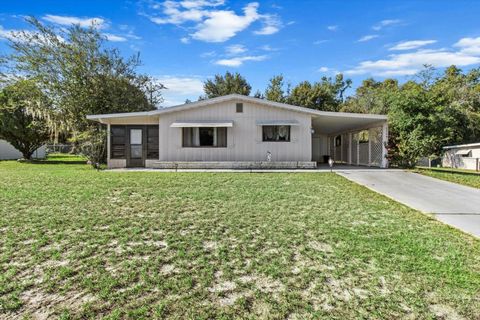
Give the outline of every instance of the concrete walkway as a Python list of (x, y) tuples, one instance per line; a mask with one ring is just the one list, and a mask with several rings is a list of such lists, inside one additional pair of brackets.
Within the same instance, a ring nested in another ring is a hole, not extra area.
[(126, 168), (106, 169), (107, 172), (199, 172), (222, 173), (323, 173), (332, 172), (355, 171), (398, 171), (398, 169), (383, 169), (375, 167), (371, 167), (347, 165), (340, 165), (336, 164), (332, 169), (328, 165), (320, 164), (317, 168), (313, 169), (168, 169), (146, 168)]
[(480, 189), (465, 186), (401, 170), (391, 171), (376, 170), (364, 171), (344, 170), (337, 173), (350, 180), (365, 186), (377, 192), (387, 196), (397, 201), (422, 212), (434, 214), (437, 219), (441, 221), (480, 238)]

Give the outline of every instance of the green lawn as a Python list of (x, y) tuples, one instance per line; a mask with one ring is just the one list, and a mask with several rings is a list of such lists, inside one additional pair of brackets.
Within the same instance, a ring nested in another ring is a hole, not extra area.
[(473, 238), (332, 173), (308, 173), (296, 174), (108, 172), (97, 172), (85, 165), (56, 162), (32, 164), (2, 161), (0, 168), (0, 318), (31, 317), (74, 319), (81, 318), (132, 319), (171, 318), (178, 319), (249, 318), (303, 319), (308, 318), (439, 319), (480, 319), (480, 241)]
[(445, 168), (416, 168), (415, 172), (436, 178), (460, 184), (477, 188), (480, 188), (480, 174), (478, 174), (473, 171), (455, 169)]

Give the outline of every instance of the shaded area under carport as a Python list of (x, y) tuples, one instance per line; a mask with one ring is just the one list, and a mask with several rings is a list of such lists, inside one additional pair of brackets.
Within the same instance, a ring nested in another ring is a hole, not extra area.
[(322, 112), (312, 117), (312, 161), (324, 162), (330, 157), (335, 163), (339, 163), (351, 165), (362, 165), (375, 167), (388, 167), (388, 162), (386, 156), (386, 144), (388, 140), (388, 130), (387, 117), (384, 115), (360, 114), (335, 112)]

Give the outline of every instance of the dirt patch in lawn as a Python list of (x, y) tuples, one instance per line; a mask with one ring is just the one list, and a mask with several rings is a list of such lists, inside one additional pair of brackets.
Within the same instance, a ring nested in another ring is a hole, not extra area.
[[(72, 291), (69, 291), (67, 295), (62, 295), (54, 293), (49, 293), (40, 289), (32, 289), (22, 293), (20, 298), (23, 303), (22, 307), (18, 312), (24, 316), (28, 315), (32, 318), (38, 320), (45, 320), (57, 317), (62, 310), (70, 310), (74, 312), (80, 309), (85, 304), (95, 302), (97, 299), (90, 294)], [(17, 314), (9, 313), (6, 319), (19, 319)]]

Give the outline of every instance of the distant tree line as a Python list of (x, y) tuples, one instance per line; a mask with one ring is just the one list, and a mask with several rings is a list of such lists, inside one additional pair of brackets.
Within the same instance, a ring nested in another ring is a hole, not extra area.
[[(345, 98), (345, 91), (352, 86), (352, 81), (344, 78), (342, 74), (337, 74), (334, 78), (323, 77), (317, 82), (303, 81), (294, 86), (285, 83), (283, 75), (272, 76), (263, 93), (257, 91), (254, 96), (260, 98), (319, 110), (362, 113), (385, 114), (389, 116), (389, 140), (388, 147), (391, 164), (406, 167), (414, 166), (420, 157), (438, 157), (445, 145), (480, 141), (480, 69), (473, 69), (467, 73), (454, 66), (449, 67), (442, 74), (429, 65), (411, 80), (400, 85), (396, 79), (388, 79), (377, 81), (371, 78), (364, 80), (351, 96)], [(225, 76), (216, 75), (214, 79), (206, 81), (204, 85), (205, 99), (233, 93), (251, 95), (251, 86), (241, 74), (227, 72)]]

